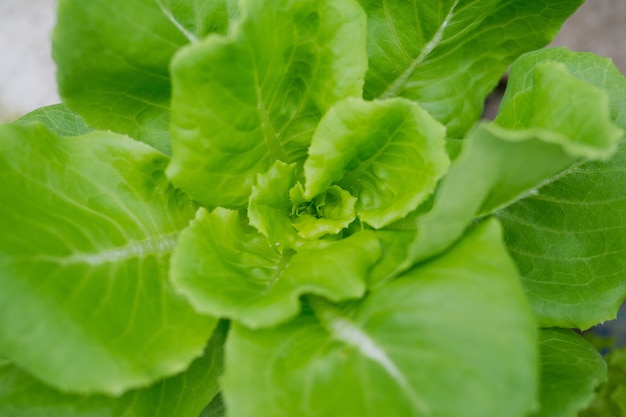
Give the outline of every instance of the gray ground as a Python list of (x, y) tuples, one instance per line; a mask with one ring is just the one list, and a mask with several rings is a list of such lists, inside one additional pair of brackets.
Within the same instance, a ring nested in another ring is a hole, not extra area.
[[(57, 0), (0, 0), (0, 120), (8, 120), (38, 107), (58, 102), (54, 74), (54, 65), (50, 57), (50, 32), (54, 23), (54, 11)], [(564, 27), (555, 44), (568, 46), (572, 49), (596, 52), (601, 55), (612, 57), (622, 72), (626, 73), (626, 0), (589, 0)]]

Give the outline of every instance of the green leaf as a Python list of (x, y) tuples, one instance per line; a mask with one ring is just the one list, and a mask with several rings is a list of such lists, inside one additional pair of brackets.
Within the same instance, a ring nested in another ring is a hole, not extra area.
[(216, 395), (212, 401), (205, 407), (199, 417), (225, 417), (225, 410), (221, 394)]
[[(414, 263), (438, 254), (458, 238), (475, 217), (489, 214), (531, 194), (536, 193), (537, 188), (554, 179), (575, 164), (587, 159), (605, 158), (623, 134), (613, 123), (610, 116), (611, 112), (605, 93), (590, 84), (585, 84), (565, 71), (561, 64), (552, 63), (530, 68), (528, 72), (511, 71), (512, 88), (518, 88), (514, 78), (521, 77), (535, 80), (531, 88), (519, 88), (520, 92), (512, 101), (503, 103), (503, 116), (492, 123), (481, 123), (465, 138), (463, 148), (441, 182), (431, 210), (416, 219), (417, 237), (410, 246), (405, 262), (399, 265), (397, 270), (405, 269)], [(559, 120), (576, 120), (584, 111), (587, 124), (598, 127), (599, 131), (585, 129), (573, 130)], [(524, 105), (532, 102), (537, 114), (558, 112), (559, 117), (550, 124), (529, 112), (524, 113)], [(577, 100), (572, 103), (562, 91), (568, 88), (577, 88)], [(531, 101), (534, 95), (547, 99)], [(525, 243), (519, 243), (520, 251), (525, 251)], [(521, 242), (526, 242), (523, 234)], [(548, 298), (553, 296), (550, 290)]]
[(311, 241), (296, 252), (291, 249), (282, 253), (263, 236), (251, 227), (245, 225), (237, 212), (217, 207), (212, 213), (200, 208), (191, 226), (181, 234), (180, 241), (173, 255), (171, 273), (173, 284), (192, 304), (198, 311), (218, 317), (231, 318), (254, 328), (275, 325), (296, 315), (300, 309), (299, 297), (304, 294), (318, 294), (336, 301), (361, 297), (365, 290), (365, 277), (368, 270), (379, 257), (379, 247), (377, 239), (371, 232), (365, 231), (353, 235), (349, 238), (335, 241)]
[(64, 104), (57, 104), (40, 108), (25, 115), (13, 122), (13, 124), (24, 125), (39, 122), (43, 123), (49, 130), (58, 135), (65, 136), (78, 136), (86, 134), (94, 130), (86, 124), (82, 117), (68, 109)]
[(57, 24), (53, 34), (53, 55), (58, 67), (57, 76), (60, 94), (66, 104), (81, 115), (90, 124), (97, 128), (124, 133), (151, 145), (168, 154), (171, 148), (168, 130), (169, 118), (170, 86), (169, 64), (174, 53), (184, 45), (202, 38), (210, 33), (226, 33), (233, 0), (211, 0), (200, 2), (169, 0), (90, 0), (60, 0), (57, 15)]
[(606, 362), (594, 347), (582, 337), (570, 330), (560, 329), (542, 329), (539, 334), (540, 359), (541, 367), (540, 398), (540, 409), (532, 416), (539, 417), (574, 417), (580, 409), (586, 406), (594, 396), (594, 388), (606, 379), (607, 367)]
[(579, 417), (622, 417), (626, 416), (626, 349), (623, 348), (613, 351), (608, 355), (606, 359), (608, 363), (608, 381), (604, 384), (600, 386), (592, 403), (586, 409), (579, 413)]
[(448, 137), (461, 138), (481, 116), (484, 100), (512, 61), (521, 54), (544, 46), (556, 35), (563, 21), (576, 10), (583, 0), (566, 0), (557, 2), (549, 0), (526, 1), (472, 0), (468, 1), (452, 0), (433, 1), (409, 0), (391, 0), (385, 1), (359, 0), (368, 15), (368, 43), (369, 69), (366, 77), (365, 98), (386, 98), (400, 96), (417, 101), (438, 120), (448, 127)]
[(356, 218), (356, 205), (357, 199), (347, 191), (336, 185), (331, 186), (326, 190), (309, 201), (304, 196), (304, 191), (300, 184), (298, 184), (291, 190), (290, 195), (294, 208), (292, 225), (298, 231), (298, 235), (305, 239), (316, 239), (328, 235), (336, 235), (349, 226)]
[(222, 371), (223, 345), (226, 334), (226, 326), (222, 325), (216, 331), (201, 357), (195, 360), (185, 372), (158, 382), (149, 387), (130, 391), (119, 397), (108, 397), (100, 395), (83, 396), (63, 393), (43, 384), (26, 373), (11, 365), (0, 365), (0, 415), (14, 417), (121, 417), (197, 417), (207, 402), (218, 395), (218, 377)]
[(389, 278), (394, 277), (399, 273), (399, 266), (404, 265), (407, 260), (407, 249), (415, 240), (417, 236), (417, 232), (414, 228), (414, 224), (411, 224), (412, 229), (406, 230), (392, 230), (384, 229), (374, 231), (381, 245), (381, 256), (378, 261), (370, 271), (368, 275), (368, 288), (376, 288), (385, 283)]
[(269, 239), (270, 243), (275, 245), (282, 251), (296, 246), (297, 232), (292, 225), (290, 215), (293, 206), (290, 196), (290, 190), (297, 184), (297, 164), (287, 164), (277, 160), (268, 171), (257, 175), (256, 183), (252, 188), (248, 206), (248, 216), (251, 225)]
[(356, 218), (356, 198), (346, 191), (337, 186), (330, 186), (324, 191), (310, 199), (305, 198), (302, 184), (297, 181), (297, 164), (286, 164), (280, 161), (276, 161), (267, 173), (257, 175), (257, 183), (252, 188), (248, 209), (248, 214), (251, 225), (264, 235), (283, 252), (287, 249), (296, 249), (307, 242), (306, 240), (322, 238), (327, 235), (338, 235), (342, 230), (347, 228)]
[(174, 292), (166, 278), (169, 258), (179, 233), (193, 215), (194, 209), (188, 198), (169, 184), (163, 172), (169, 158), (150, 147), (114, 133), (98, 132), (71, 138), (58, 137), (38, 123), (25, 126), (0, 126), (0, 216), (0, 343), (0, 351), (21, 368), (59, 389), (83, 393), (101, 392), (118, 395), (126, 390), (184, 370), (194, 358), (200, 355), (216, 321), (196, 314), (186, 301)]
[(445, 147), (445, 128), (416, 104), (403, 99), (368, 102), (359, 99), (347, 99), (334, 106), (323, 118), (314, 134), (304, 167), (305, 185), (305, 198), (311, 199), (336, 182), (357, 197), (357, 214), (361, 220), (376, 228), (383, 227), (412, 211), (432, 193), (438, 180), (445, 172), (448, 166), (448, 159)]
[(313, 132), (322, 115), (339, 99), (361, 95), (364, 74), (367, 67), (365, 17), (360, 7), (351, 0), (312, 0), (298, 1), (274, 0), (261, 2), (248, 0), (241, 3), (241, 21), (228, 36), (212, 36), (181, 51), (173, 61), (172, 135), (174, 156), (168, 172), (174, 183), (186, 190), (194, 198), (209, 206), (223, 206), (229, 208), (245, 208), (256, 174), (266, 172), (276, 159), (288, 163), (303, 160)]
[(375, 416), (519, 417), (526, 416), (534, 404), (537, 385), (536, 325), (512, 263), (501, 240), (501, 231), (496, 221), (488, 221), (478, 227), (446, 254), (407, 273), (380, 290), (370, 293), (364, 300), (338, 308), (317, 297), (310, 300), (314, 311), (307, 310), (296, 320), (274, 329), (252, 330), (234, 323), (226, 345), (225, 373), (222, 379), (223, 393), (229, 415), (241, 417), (271, 416), (350, 417)]
[[(623, 220), (626, 216), (626, 143), (622, 141), (617, 151), (610, 160), (583, 163), (573, 167), (533, 194), (497, 214), (505, 226), (507, 244), (523, 276), (523, 281), (540, 322), (544, 326), (572, 327), (584, 329), (601, 322), (614, 318), (626, 292), (626, 230)], [(573, 52), (560, 48), (529, 54), (521, 58), (511, 69), (511, 89), (522, 91), (533, 83), (533, 77), (523, 76), (540, 62), (555, 61), (565, 66), (570, 74), (605, 91), (608, 96), (611, 117), (620, 128), (626, 131), (626, 79), (610, 60), (590, 54)], [(596, 114), (599, 103), (592, 101), (585, 107), (587, 114), (570, 119), (572, 126), (577, 126), (580, 120), (592, 126), (591, 115)], [(515, 97), (505, 96), (505, 102), (514, 101)], [(597, 140), (605, 139), (599, 130)]]
[(581, 156), (593, 159), (606, 159), (615, 152), (618, 140), (622, 138), (623, 131), (612, 123), (609, 96), (601, 89), (572, 75), (563, 63), (545, 62), (536, 65), (529, 70), (533, 76), (525, 76), (531, 81), (515, 94), (511, 93), (501, 104), (500, 111), (495, 120), (497, 124), (512, 129), (533, 129), (544, 131), (543, 140), (561, 144), (566, 152), (573, 156)]

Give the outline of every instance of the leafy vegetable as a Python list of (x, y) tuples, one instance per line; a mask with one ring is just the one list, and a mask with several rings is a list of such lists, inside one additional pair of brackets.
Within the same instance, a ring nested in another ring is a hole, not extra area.
[[(622, 353), (612, 353), (607, 362), (571, 328), (587, 328), (613, 317), (626, 292), (625, 178), (626, 78), (606, 59), (562, 49), (534, 50), (547, 44), (581, 0), (539, 1), (208, 0), (60, 1), (53, 44), (63, 104), (40, 109), (0, 128), (0, 415), (23, 417), (41, 416), (312, 417), (412, 416), (481, 417), (573, 416), (588, 405), (582, 415), (623, 415)], [(485, 97), (510, 65), (509, 85), (495, 121), (478, 121)]]

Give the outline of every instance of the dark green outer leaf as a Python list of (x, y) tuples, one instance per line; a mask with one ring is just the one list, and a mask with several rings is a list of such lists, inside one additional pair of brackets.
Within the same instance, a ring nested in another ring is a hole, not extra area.
[(99, 395), (83, 396), (72, 394), (65, 394), (43, 384), (11, 364), (0, 365), (0, 415), (8, 417), (182, 417), (197, 417), (207, 402), (218, 395), (219, 386), (217, 378), (222, 373), (223, 345), (226, 334), (226, 325), (218, 327), (202, 356), (194, 361), (185, 372), (158, 382), (149, 387), (130, 391), (119, 397), (107, 397)]
[(622, 348), (612, 351), (606, 358), (608, 365), (608, 381), (597, 390), (597, 394), (590, 406), (579, 414), (580, 417), (622, 417), (626, 416), (626, 348)]
[(171, 148), (168, 131), (170, 90), (169, 64), (173, 55), (180, 47), (203, 37), (209, 33), (225, 33), (229, 19), (229, 0), (210, 0), (199, 2), (168, 0), (60, 0), (58, 8), (58, 20), (53, 35), (53, 55), (58, 67), (57, 76), (60, 94), (64, 102), (97, 128), (124, 133), (151, 145), (168, 154)]
[(163, 171), (169, 158), (150, 147), (126, 137), (108, 132), (93, 132), (84, 136), (65, 138), (54, 135), (39, 123), (26, 126), (0, 126), (0, 229), (0, 351), (18, 366), (50, 384), (64, 390), (87, 393), (98, 392), (117, 394), (183, 370), (200, 354), (217, 321), (197, 314), (170, 286), (167, 274), (170, 254), (180, 232), (193, 215), (194, 208), (188, 198), (169, 184)]
[(68, 109), (64, 104), (57, 104), (40, 108), (25, 115), (13, 122), (13, 124), (23, 125), (31, 123), (41, 122), (54, 133), (63, 136), (80, 136), (94, 130), (86, 124), (82, 117)]
[(511, 62), (521, 54), (544, 46), (556, 35), (562, 23), (584, 1), (580, 0), (427, 0), (359, 0), (368, 15), (368, 43), (369, 69), (366, 77), (365, 98), (402, 96), (417, 101), (448, 128), (448, 137), (461, 138), (481, 116), (484, 100)]
[(532, 417), (574, 417), (579, 410), (588, 404), (594, 395), (594, 388), (607, 378), (607, 364), (595, 348), (581, 336), (570, 330), (560, 329), (542, 329), (539, 334), (540, 360), (541, 365), (540, 400), (540, 408)]
[[(492, 123), (481, 123), (465, 138), (463, 148), (442, 180), (431, 210), (416, 219), (416, 238), (409, 248), (409, 253), (399, 270), (439, 253), (459, 237), (475, 217), (487, 215), (530, 194), (583, 159), (604, 158), (613, 150), (623, 133), (611, 120), (610, 101), (602, 90), (577, 78), (562, 64), (549, 62), (529, 69), (531, 75), (512, 72), (512, 88), (517, 88), (518, 94), (511, 93), (512, 99), (503, 103), (503, 117)], [(573, 129), (561, 120), (582, 118), (598, 129)], [(521, 77), (533, 81), (532, 88), (517, 86), (516, 80)], [(570, 88), (577, 89), (575, 102), (562, 93)], [(541, 118), (542, 113), (560, 115), (551, 123)], [(527, 111), (528, 106), (534, 106), (532, 111)], [(604, 135), (599, 141), (597, 135)]]
[[(622, 142), (615, 155), (606, 162), (587, 162), (568, 171), (533, 195), (497, 213), (503, 223), (508, 247), (517, 263), (540, 323), (545, 326), (586, 328), (614, 317), (626, 293), (626, 196), (626, 142)], [(626, 131), (626, 79), (609, 60), (589, 54), (576, 53), (560, 48), (541, 51), (524, 56), (512, 68), (511, 76), (519, 75), (512, 80), (511, 91), (522, 91), (532, 83), (532, 78), (522, 75), (542, 61), (554, 61), (563, 63), (571, 74), (600, 88), (608, 93), (611, 117), (617, 125)], [(512, 95), (505, 95), (504, 105), (513, 99)]]
[(221, 394), (218, 394), (203, 410), (199, 417), (225, 417), (225, 409), (222, 398)]

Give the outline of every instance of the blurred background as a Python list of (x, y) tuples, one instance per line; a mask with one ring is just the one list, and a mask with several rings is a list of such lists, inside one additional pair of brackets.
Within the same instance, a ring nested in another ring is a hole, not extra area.
[[(54, 63), (51, 58), (50, 33), (54, 24), (54, 15), (57, 0), (0, 0), (0, 121), (7, 121), (34, 109), (42, 106), (59, 102), (56, 90)], [(576, 50), (589, 51), (613, 58), (622, 72), (626, 74), (626, 0), (588, 0), (566, 24), (554, 44)]]
[(0, 120), (10, 120), (38, 107), (59, 102), (56, 90), (55, 67), (51, 57), (50, 33), (54, 25), (56, 0), (0, 0)]

